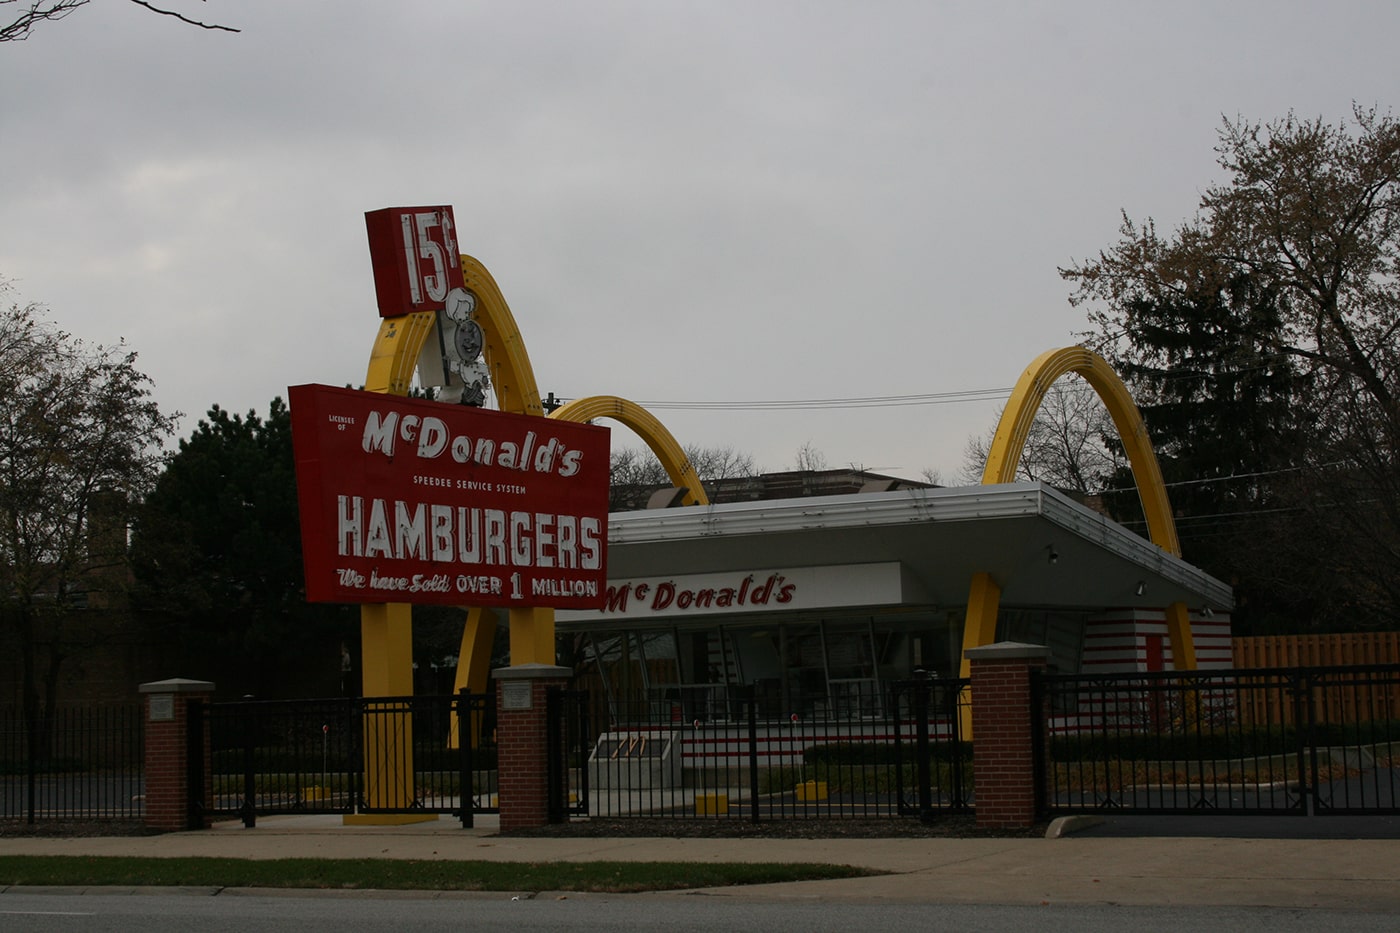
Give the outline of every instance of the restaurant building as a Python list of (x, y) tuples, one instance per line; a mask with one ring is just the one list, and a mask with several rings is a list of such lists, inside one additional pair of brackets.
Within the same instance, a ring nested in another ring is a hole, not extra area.
[(860, 492), (615, 512), (609, 517), (607, 603), (602, 610), (558, 611), (557, 632), (572, 637), (582, 683), (607, 697), (609, 719), (621, 723), (637, 701), (664, 707), (683, 723), (735, 721), (739, 697), (752, 691), (761, 719), (872, 718), (883, 716), (890, 683), (919, 675), (953, 679), (962, 673), (969, 585), (975, 574), (988, 574), (1001, 591), (995, 640), (1045, 645), (1053, 672), (1161, 671), (1175, 666), (1164, 609), (1175, 602), (1188, 606), (1196, 667), (1229, 667), (1231, 590), (1225, 584), (1054, 488), (1034, 482), (941, 488), (861, 474)]

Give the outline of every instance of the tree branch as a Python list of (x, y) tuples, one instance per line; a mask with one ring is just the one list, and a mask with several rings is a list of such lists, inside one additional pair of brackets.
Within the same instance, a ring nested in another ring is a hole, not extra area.
[[(47, 4), (34, 0), (25, 11), (12, 21), (0, 27), (0, 41), (21, 41), (28, 38), (35, 25), (39, 22), (47, 20), (59, 20), (66, 16), (79, 6), (85, 5), (91, 0), (53, 0)], [(13, 3), (17, 0), (0, 0), (0, 5)]]
[(214, 30), (238, 33), (240, 29), (230, 27), (218, 24), (211, 24), (189, 18), (177, 12), (156, 7), (146, 0), (129, 0), (134, 3), (156, 13), (173, 17), (184, 23), (208, 30)]
[[(37, 23), (44, 21), (55, 21), (63, 18), (77, 8), (88, 4), (92, 0), (25, 0), (26, 8), (10, 22), (0, 25), (0, 42), (11, 41), (22, 41), (28, 39)], [(240, 29), (194, 19), (175, 11), (156, 6), (148, 0), (129, 0), (133, 3), (155, 13), (172, 17), (186, 24), (207, 30), (239, 33)], [(20, 0), (0, 0), (0, 6), (14, 4)]]

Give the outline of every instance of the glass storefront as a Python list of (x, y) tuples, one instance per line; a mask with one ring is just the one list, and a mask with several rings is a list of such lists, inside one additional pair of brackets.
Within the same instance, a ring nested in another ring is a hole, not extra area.
[(648, 716), (667, 715), (682, 723), (734, 721), (741, 715), (739, 696), (752, 690), (760, 718), (768, 720), (816, 717), (859, 719), (883, 716), (889, 683), (926, 670), (945, 677), (954, 677), (963, 621), (961, 612), (901, 609), (884, 612), (822, 616), (753, 616), (711, 620), (701, 625), (595, 630), (587, 634), (581, 685), (606, 695), (610, 720), (622, 722), (646, 709)]
[(1087, 618), (1087, 613), (1028, 609), (1002, 610), (998, 617), (997, 641), (1009, 641), (1046, 646), (1050, 651), (1046, 669), (1053, 673), (1079, 673)]

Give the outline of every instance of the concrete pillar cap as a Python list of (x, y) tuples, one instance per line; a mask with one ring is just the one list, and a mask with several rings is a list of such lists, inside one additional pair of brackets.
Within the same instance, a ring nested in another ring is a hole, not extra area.
[(206, 681), (178, 678), (173, 678), (165, 680), (140, 684), (137, 690), (143, 694), (185, 693), (213, 693), (216, 684)]
[(966, 649), (964, 655), (969, 661), (1006, 661), (1023, 659), (1028, 660), (1047, 660), (1051, 653), (1047, 646), (1015, 642), (1000, 642), (990, 645)]
[(567, 680), (573, 675), (573, 671), (567, 667), (537, 663), (529, 663), (503, 668), (499, 668), (492, 671), (492, 676), (499, 681), (504, 680), (552, 679), (557, 680)]

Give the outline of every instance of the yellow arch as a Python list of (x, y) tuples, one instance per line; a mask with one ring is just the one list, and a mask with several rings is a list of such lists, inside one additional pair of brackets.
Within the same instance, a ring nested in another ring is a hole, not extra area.
[(482, 328), (484, 340), (483, 354), (499, 409), (506, 412), (539, 416), (544, 415), (536, 380), (519, 328), (495, 280), (480, 262), (464, 254), (461, 258), (461, 269), (466, 287), (476, 295), (478, 300), (475, 318)]
[(1104, 403), (1122, 440), (1144, 509), (1150, 540), (1173, 555), (1180, 557), (1180, 547), (1159, 465), (1143, 420), (1127, 388), (1102, 357), (1082, 347), (1069, 347), (1046, 351), (1029, 365), (1014, 388), (997, 428), (982, 478), (984, 484), (1014, 482), (1017, 468), (1032, 424), (1045, 395), (1054, 381), (1071, 372), (1080, 375), (1091, 385)]
[[(477, 308), (474, 318), (483, 330), (483, 355), (499, 410), (506, 412), (537, 416), (544, 416), (536, 378), (520, 331), (498, 284), (480, 261), (468, 255), (461, 255), (460, 262), (465, 286), (477, 296)], [(548, 607), (509, 609), (510, 656), (512, 665), (532, 663), (554, 665), (556, 661), (554, 610)], [(469, 613), (459, 656), (456, 689), (466, 688), (478, 693), (485, 691), (494, 633), (491, 616), (478, 612)]]
[[(1182, 553), (1160, 468), (1141, 415), (1125, 385), (1102, 357), (1082, 347), (1068, 347), (1045, 351), (1028, 366), (1016, 384), (996, 430), (982, 478), (984, 484), (1013, 482), (1032, 423), (1047, 392), (1055, 380), (1071, 372), (1080, 375), (1091, 385), (1105, 405), (1122, 440), (1141, 499), (1151, 541), (1175, 557)], [(1001, 589), (988, 573), (977, 573), (971, 582), (964, 633), (964, 649), (990, 644), (994, 639)], [(1176, 669), (1194, 670), (1197, 666), (1186, 605), (1177, 602), (1166, 609), (1166, 620)], [(962, 659), (962, 676), (967, 676), (969, 663)]]
[[(479, 260), (463, 254), (460, 259), (464, 283), (477, 297), (475, 318), (484, 337), (483, 355), (500, 411), (540, 416), (544, 414), (535, 377), (520, 331), (497, 283)], [(411, 641), (411, 605), (392, 603), (362, 605), (362, 628), (365, 695), (408, 695), (412, 693)], [(407, 396), (420, 354), (437, 321), (434, 312), (417, 312), (382, 320), (371, 354), (365, 382), (367, 391)], [(547, 607), (510, 610), (511, 663), (555, 663), (553, 610)], [(493, 616), (478, 609), (469, 609), (460, 650), (456, 689), (485, 690), (494, 635)]]
[[(406, 696), (413, 694), (412, 657), (412, 606), (405, 603), (367, 604), (361, 605), (362, 692), (364, 696)], [(382, 320), (372, 348), (365, 381), (366, 391), (399, 396), (408, 394), (420, 351), (435, 323), (435, 313), (417, 312)], [(392, 799), (403, 791), (391, 789), (388, 793)]]
[(399, 396), (408, 394), (420, 352), (435, 323), (435, 314), (431, 312), (416, 312), (401, 316), (381, 319), (380, 328), (372, 349), (365, 382), (366, 391)]
[(681, 505), (708, 504), (708, 498), (694, 469), (681, 447), (666, 427), (643, 407), (626, 399), (614, 396), (592, 396), (571, 401), (552, 412), (549, 417), (572, 422), (586, 422), (603, 416), (618, 420), (637, 433), (657, 456), (674, 487), (687, 490)]
[[(481, 263), (473, 257), (462, 255), (460, 259), (464, 282), (477, 298), (475, 319), (482, 329), (484, 341), (483, 353), (499, 409), (507, 412), (540, 416), (544, 414), (536, 381), (523, 340), (509, 307), (495, 281)], [(406, 396), (422, 349), (436, 322), (435, 312), (416, 312), (406, 315), (383, 319), (372, 352), (365, 383), (367, 391)]]

